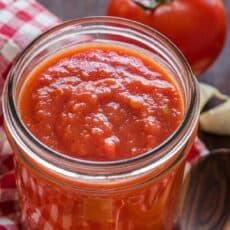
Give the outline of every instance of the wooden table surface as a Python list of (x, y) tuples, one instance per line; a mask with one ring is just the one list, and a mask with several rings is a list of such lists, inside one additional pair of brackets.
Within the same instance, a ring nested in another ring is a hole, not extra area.
[[(45, 6), (52, 12), (63, 20), (68, 20), (88, 16), (105, 15), (107, 6), (108, 4), (108, 0), (47, 0), (37, 0)], [(217, 87), (224, 93), (230, 95), (230, 26), (228, 29), (228, 36), (225, 47), (222, 53), (218, 59), (215, 63), (207, 72), (203, 74), (199, 80), (203, 82), (209, 83)], [(208, 148), (211, 149), (226, 147), (230, 148), (230, 136), (221, 136), (213, 135), (202, 132), (199, 133), (200, 138), (204, 141)], [(225, 5), (228, 18), (229, 23), (230, 21), (230, 0), (223, 0)]]

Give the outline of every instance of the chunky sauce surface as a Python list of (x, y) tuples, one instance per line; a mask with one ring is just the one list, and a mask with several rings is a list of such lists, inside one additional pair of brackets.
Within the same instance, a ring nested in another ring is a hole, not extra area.
[(22, 119), (31, 132), (41, 141), (50, 147), (60, 152), (76, 158), (105, 161), (129, 158), (143, 153), (157, 146), (171, 134), (177, 127), (183, 117), (183, 109), (181, 97), (177, 88), (165, 71), (159, 65), (149, 58), (130, 49), (117, 46), (92, 44), (87, 46), (83, 46), (61, 52), (47, 59), (33, 71), (24, 85), (19, 101), (19, 108)]

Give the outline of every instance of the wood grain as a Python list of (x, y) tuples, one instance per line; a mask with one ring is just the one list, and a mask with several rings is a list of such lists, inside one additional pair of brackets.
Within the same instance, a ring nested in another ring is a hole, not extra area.
[(218, 230), (229, 229), (230, 211), (230, 163), (230, 152), (218, 152), (220, 153), (211, 154), (207, 157), (201, 160), (197, 164), (193, 166), (188, 177), (186, 178), (185, 183), (183, 188), (182, 199), (179, 214), (179, 230)]
[[(37, 0), (45, 6), (51, 11), (58, 16), (63, 20), (68, 20), (81, 17), (101, 15), (105, 15), (107, 6), (109, 1), (107, 0), (46, 0)], [(225, 47), (222, 53), (212, 67), (205, 73), (199, 78), (200, 81), (208, 83), (213, 85), (220, 89), (224, 93), (230, 95), (230, 29), (228, 29), (228, 36)], [(213, 149), (222, 147), (226, 147), (230, 148), (230, 136), (218, 136), (200, 132), (199, 135), (200, 137), (205, 143), (209, 149)], [(226, 12), (229, 22), (230, 20), (230, 0), (223, 0), (226, 8)]]
[(41, 3), (63, 20), (68, 20), (82, 17), (93, 16), (98, 16), (105, 15), (108, 2), (108, 0), (39, 0), (37, 1)]

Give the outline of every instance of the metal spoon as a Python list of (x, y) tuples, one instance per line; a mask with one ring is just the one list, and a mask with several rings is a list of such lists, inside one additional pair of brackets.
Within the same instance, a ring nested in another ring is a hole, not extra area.
[(180, 201), (178, 224), (178, 229), (183, 230), (230, 230), (230, 149), (219, 149), (214, 151), (213, 151), (208, 155), (201, 158), (193, 165), (191, 170), (186, 177)]

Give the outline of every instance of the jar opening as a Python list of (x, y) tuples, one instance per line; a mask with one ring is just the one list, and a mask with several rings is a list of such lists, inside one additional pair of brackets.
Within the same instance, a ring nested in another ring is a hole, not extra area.
[[(147, 167), (151, 164), (151, 168), (158, 166), (169, 160), (187, 143), (195, 128), (198, 119), (199, 103), (199, 96), (197, 83), (192, 74), (190, 67), (178, 49), (165, 37), (156, 31), (144, 25), (124, 19), (108, 17), (91, 17), (64, 23), (51, 29), (34, 40), (22, 53), (10, 71), (4, 90), (3, 105), (3, 111), (6, 122), (6, 126), (9, 131), (13, 135), (16, 142), (28, 155), (36, 161), (40, 162), (55, 171), (64, 170), (60, 173), (70, 176), (75, 172), (86, 174), (97, 174), (100, 178), (111, 174), (110, 170), (116, 169), (117, 174), (126, 173), (135, 169), (142, 170), (140, 166), (145, 166), (145, 170), (151, 170)], [(93, 161), (78, 159), (62, 154), (50, 148), (42, 143), (30, 133), (23, 123), (18, 113), (17, 104), (17, 99), (21, 86), (30, 70), (28, 63), (34, 62), (32, 66), (54, 53), (66, 48), (79, 44), (94, 42), (104, 43), (102, 42), (124, 44), (124, 41), (120, 42), (119, 38), (126, 38), (126, 44), (132, 41), (136, 41), (134, 47), (153, 54), (156, 59), (163, 61), (162, 63), (173, 72), (179, 82), (182, 95), (185, 99), (185, 111), (183, 119), (181, 123), (173, 133), (164, 141), (159, 145), (149, 151), (135, 157), (120, 160), (110, 161)], [(143, 48), (137, 48), (141, 44)]]

